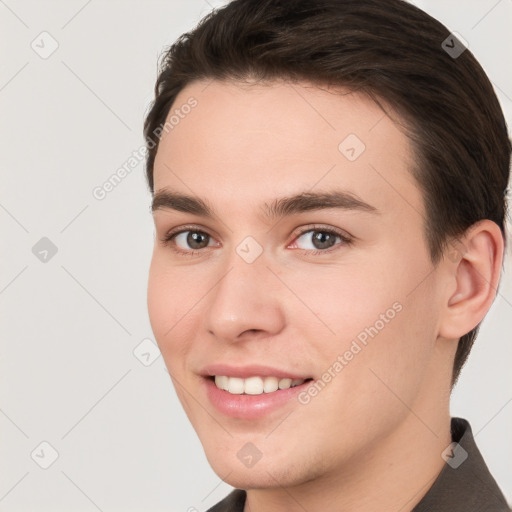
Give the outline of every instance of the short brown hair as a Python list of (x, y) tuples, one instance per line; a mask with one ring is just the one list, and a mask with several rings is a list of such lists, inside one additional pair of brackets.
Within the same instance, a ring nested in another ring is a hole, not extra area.
[[(146, 170), (149, 189), (154, 192), (153, 167), (158, 145), (153, 138), (165, 121), (178, 93), (192, 81), (206, 79), (245, 81), (253, 79), (265, 81), (286, 80), (347, 87), (368, 94), (381, 106), (381, 99), (405, 121), (404, 129), (414, 148), (417, 163), (411, 170), (423, 194), (426, 213), (424, 227), (432, 261), (438, 263), (450, 245), (473, 224), (482, 219), (490, 219), (499, 226), (505, 239), (506, 191), (509, 175), (511, 146), (503, 113), (490, 81), (472, 53), (463, 47), (444, 25), (416, 7), (402, 0), (233, 0), (225, 6), (208, 14), (193, 31), (184, 34), (162, 55), (155, 90), (155, 98), (144, 121), (144, 135), (147, 141)], [(460, 338), (454, 362), (452, 387), (456, 382), (478, 332), (478, 326)]]

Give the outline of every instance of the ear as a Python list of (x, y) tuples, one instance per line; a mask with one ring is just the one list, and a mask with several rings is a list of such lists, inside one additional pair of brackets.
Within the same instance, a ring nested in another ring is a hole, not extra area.
[(493, 303), (499, 282), (503, 257), (504, 243), (502, 234), (498, 225), (492, 221), (486, 219), (476, 223), (469, 228), (463, 237), (451, 243), (450, 249), (445, 256), (445, 262), (448, 274), (449, 284), (446, 288), (446, 295), (444, 305), (444, 311), (441, 317), (439, 335), (447, 339), (457, 339), (471, 331), (481, 322)]

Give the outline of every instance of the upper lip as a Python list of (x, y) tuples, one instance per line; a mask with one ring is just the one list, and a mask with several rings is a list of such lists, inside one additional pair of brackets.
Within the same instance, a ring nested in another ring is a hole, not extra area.
[(307, 379), (309, 376), (300, 375), (287, 371), (268, 366), (251, 364), (252, 365), (236, 366), (219, 363), (205, 366), (200, 372), (204, 377), (215, 376), (223, 376), (243, 378), (247, 378), (255, 376), (266, 377), (271, 377), (297, 379)]

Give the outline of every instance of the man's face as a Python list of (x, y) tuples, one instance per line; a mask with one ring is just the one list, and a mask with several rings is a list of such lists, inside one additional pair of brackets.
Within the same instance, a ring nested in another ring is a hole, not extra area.
[[(175, 114), (171, 128), (161, 139), (154, 167), (155, 196), (164, 191), (203, 199), (215, 214), (211, 217), (163, 206), (154, 211), (156, 236), (148, 288), (148, 306), (152, 328), (179, 397), (214, 470), (233, 486), (245, 488), (293, 485), (337, 473), (368, 459), (373, 449), (394, 435), (412, 416), (431, 417), (435, 398), (449, 381), (437, 382), (440, 360), (436, 340), (442, 288), (439, 270), (432, 267), (423, 231), (425, 213), (422, 198), (410, 172), (412, 155), (408, 140), (380, 108), (363, 95), (325, 90), (306, 85), (271, 84), (245, 87), (215, 81), (191, 83), (179, 95), (168, 118)], [(304, 193), (317, 194), (335, 191), (350, 195), (341, 206), (322, 209), (289, 208), (274, 218), (265, 216), (265, 204)], [(183, 231), (168, 243), (161, 242), (170, 231)], [(193, 108), (182, 108), (192, 97), (198, 102)], [(218, 379), (220, 390), (211, 376), (238, 377)]]

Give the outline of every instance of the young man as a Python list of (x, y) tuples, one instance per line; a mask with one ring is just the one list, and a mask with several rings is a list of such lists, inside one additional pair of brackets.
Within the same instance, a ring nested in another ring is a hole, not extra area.
[(506, 511), (505, 498), (480, 455), (467, 420), (450, 417), (450, 393), (471, 348), (479, 325), (496, 296), (504, 252), (506, 197), (511, 148), (499, 103), (483, 70), (459, 39), (424, 12), (401, 0), (235, 0), (207, 16), (194, 31), (181, 37), (165, 54), (155, 90), (157, 96), (146, 118), (147, 168), (156, 233), (148, 287), (148, 306), (152, 328), (181, 402), (216, 474), (236, 489), (211, 511)]

